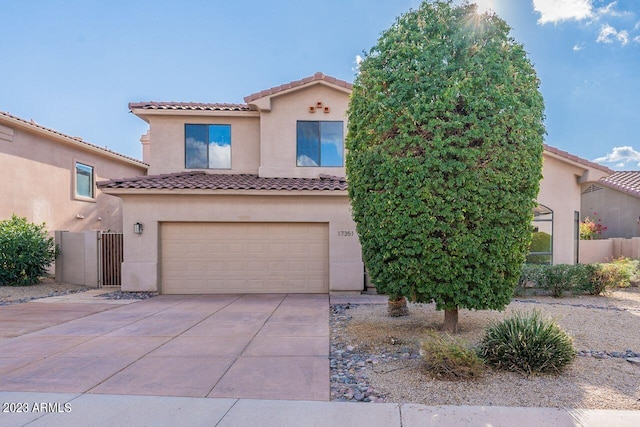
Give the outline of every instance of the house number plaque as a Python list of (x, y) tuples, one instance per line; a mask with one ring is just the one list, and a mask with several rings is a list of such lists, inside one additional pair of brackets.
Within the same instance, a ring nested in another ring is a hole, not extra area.
[(354, 231), (344, 230), (339, 230), (338, 232), (338, 236), (341, 237), (352, 237), (356, 234), (355, 233)]

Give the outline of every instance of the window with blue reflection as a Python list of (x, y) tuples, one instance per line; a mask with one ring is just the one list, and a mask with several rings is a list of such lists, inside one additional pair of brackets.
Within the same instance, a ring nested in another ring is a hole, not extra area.
[(315, 167), (319, 166), (330, 167), (339, 167), (343, 166), (343, 154), (344, 150), (343, 129), (343, 121), (297, 121), (297, 148), (296, 165), (302, 167)]
[(231, 125), (223, 124), (185, 124), (185, 167), (191, 169), (227, 169), (231, 168)]

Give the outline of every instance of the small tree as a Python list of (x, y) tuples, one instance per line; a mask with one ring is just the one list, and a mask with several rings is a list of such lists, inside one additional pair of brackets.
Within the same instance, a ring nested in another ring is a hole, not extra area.
[(445, 311), (445, 328), (454, 332), (457, 328), (458, 308), (481, 309), (502, 309), (509, 303), (530, 243), (532, 214), (541, 180), (544, 102), (538, 88), (539, 82), (522, 46), (509, 37), (509, 26), (494, 14), (479, 14), (475, 5), (452, 6), (450, 2), (424, 2), (418, 9), (401, 16), (381, 37), (361, 63), (350, 100), (346, 164), (353, 215), (363, 249), (364, 261), (377, 289), (393, 298), (404, 296), (415, 302), (436, 303), (437, 309)]
[(36, 284), (46, 272), (47, 267), (55, 260), (57, 249), (53, 238), (48, 236), (45, 230), (45, 224), (38, 225), (27, 222), (26, 218), (21, 218), (13, 215), (11, 219), (0, 221), (0, 285), (13, 286), (23, 286)]

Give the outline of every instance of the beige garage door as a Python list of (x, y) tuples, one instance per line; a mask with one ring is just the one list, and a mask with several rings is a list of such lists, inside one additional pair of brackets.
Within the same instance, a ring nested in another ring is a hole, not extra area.
[(328, 225), (316, 223), (163, 223), (161, 227), (161, 266), (162, 294), (240, 293), (328, 293)]

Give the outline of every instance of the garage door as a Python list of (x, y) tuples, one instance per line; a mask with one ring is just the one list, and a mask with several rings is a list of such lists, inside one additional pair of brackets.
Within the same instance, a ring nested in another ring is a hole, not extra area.
[(162, 223), (161, 228), (161, 266), (162, 294), (239, 293), (328, 293), (328, 225), (320, 223)]

